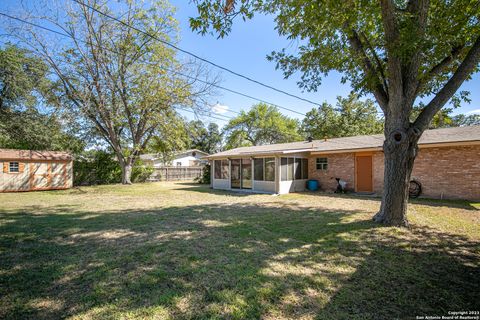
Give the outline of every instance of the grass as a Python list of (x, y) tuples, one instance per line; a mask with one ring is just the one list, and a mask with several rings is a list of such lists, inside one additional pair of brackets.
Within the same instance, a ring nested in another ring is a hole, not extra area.
[(409, 207), (410, 229), (382, 227), (371, 222), (371, 217), (379, 206), (378, 199), (304, 193), (275, 197), (268, 195), (246, 195), (211, 190), (207, 187), (182, 183), (153, 183), (130, 186), (102, 186), (50, 192), (0, 194), (0, 319), (7, 319), (299, 319), (414, 319), (416, 315), (446, 315), (448, 311), (480, 310), (480, 212), (477, 205), (464, 202), (416, 200)]

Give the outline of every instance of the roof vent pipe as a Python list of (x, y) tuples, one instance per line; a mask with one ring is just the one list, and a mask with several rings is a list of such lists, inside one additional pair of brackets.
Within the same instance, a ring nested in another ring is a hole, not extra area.
[(310, 136), (307, 138), (308, 142), (312, 142), (313, 140), (314, 139)]

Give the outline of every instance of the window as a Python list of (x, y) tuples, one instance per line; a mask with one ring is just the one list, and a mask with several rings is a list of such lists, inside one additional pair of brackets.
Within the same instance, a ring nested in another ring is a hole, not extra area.
[(221, 160), (221, 178), (224, 179), (228, 179), (229, 177), (229, 161), (227, 160)]
[(264, 179), (264, 159), (262, 158), (256, 158), (258, 159), (254, 159), (254, 180), (261, 181), (265, 180)]
[(287, 169), (288, 162), (287, 158), (281, 158), (281, 181), (287, 181), (287, 173), (288, 167)]
[(16, 173), (20, 172), (19, 167), (19, 162), (10, 162), (9, 165), (9, 172), (12, 173)]
[(281, 158), (281, 180), (284, 181), (299, 180), (304, 179), (308, 179), (308, 159), (300, 158)]
[(176, 162), (176, 166), (182, 166), (182, 162)]
[(302, 179), (308, 179), (308, 159), (301, 159), (302, 161)]
[(221, 160), (215, 160), (214, 163), (214, 179), (221, 179)]
[(266, 158), (264, 159), (265, 167), (264, 171), (265, 173), (265, 181), (275, 181), (275, 158)]
[(294, 166), (294, 158), (288, 158), (288, 165), (287, 178), (289, 181), (294, 179), (294, 174), (293, 176), (294, 170), (293, 172)]
[(261, 181), (275, 181), (275, 158), (255, 158), (254, 161), (254, 180)]
[(294, 176), (296, 180), (298, 180), (302, 179), (302, 173), (301, 169), (302, 167), (302, 163), (301, 158), (295, 158), (294, 167)]
[(328, 170), (328, 159), (326, 158), (316, 158), (316, 169), (319, 170)]

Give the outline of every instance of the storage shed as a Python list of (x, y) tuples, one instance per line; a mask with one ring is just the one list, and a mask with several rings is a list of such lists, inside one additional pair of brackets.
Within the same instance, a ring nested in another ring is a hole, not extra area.
[(67, 189), (72, 187), (73, 181), (73, 157), (67, 152), (6, 149), (0, 149), (0, 162), (2, 170), (0, 172), (0, 192), (15, 192), (45, 190), (62, 189)]

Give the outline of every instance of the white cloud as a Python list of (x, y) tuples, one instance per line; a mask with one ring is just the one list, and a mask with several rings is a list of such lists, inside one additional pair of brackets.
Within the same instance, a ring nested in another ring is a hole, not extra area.
[(212, 109), (215, 113), (222, 114), (226, 113), (229, 109), (229, 107), (225, 105), (222, 105), (218, 103), (213, 106), (212, 105)]
[(474, 114), (480, 114), (480, 109), (476, 109), (466, 112), (467, 115)]

